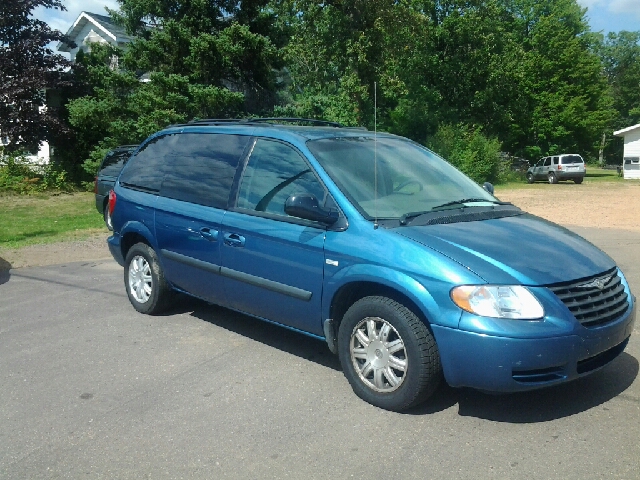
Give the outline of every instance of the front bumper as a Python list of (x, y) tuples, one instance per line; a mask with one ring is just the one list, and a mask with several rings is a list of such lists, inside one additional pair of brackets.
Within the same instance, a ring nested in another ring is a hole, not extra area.
[(491, 392), (513, 392), (530, 390), (566, 382), (588, 374), (608, 364), (624, 350), (634, 327), (636, 315), (636, 301), (632, 298), (632, 307), (615, 322), (601, 328), (585, 330), (584, 335), (578, 334), (541, 338), (522, 338), (500, 337), (433, 325), (433, 331), (439, 349), (446, 381), (453, 387), (470, 387)]

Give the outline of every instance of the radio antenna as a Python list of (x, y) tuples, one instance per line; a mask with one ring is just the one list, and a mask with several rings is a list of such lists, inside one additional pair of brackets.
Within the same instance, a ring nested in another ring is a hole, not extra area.
[(374, 229), (378, 228), (378, 221), (377, 198), (378, 194), (377, 190), (378, 186), (377, 171), (377, 82), (374, 82), (374, 225)]

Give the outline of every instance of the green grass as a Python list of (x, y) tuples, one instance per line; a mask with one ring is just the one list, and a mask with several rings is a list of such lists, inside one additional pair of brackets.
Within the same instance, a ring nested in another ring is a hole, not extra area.
[(85, 238), (93, 234), (106, 231), (102, 217), (96, 210), (93, 193), (82, 193), (51, 195), (36, 195), (32, 196), (18, 195), (0, 196), (0, 248), (17, 248), (28, 245), (40, 243), (49, 243), (68, 240), (75, 240)]
[(598, 168), (587, 166), (587, 170), (585, 178), (585, 182), (600, 182), (604, 181), (607, 182), (620, 182), (624, 181), (623, 177), (618, 175), (616, 170), (606, 170)]

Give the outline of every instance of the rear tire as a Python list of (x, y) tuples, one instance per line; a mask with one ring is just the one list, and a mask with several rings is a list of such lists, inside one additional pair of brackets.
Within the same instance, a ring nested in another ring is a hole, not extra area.
[(442, 377), (442, 367), (435, 339), (425, 324), (411, 311), (403, 305), (389, 298), (376, 296), (362, 298), (354, 303), (345, 314), (339, 328), (338, 337), (338, 352), (344, 374), (357, 395), (364, 400), (381, 408), (394, 411), (403, 411), (425, 401), (437, 389)]
[(558, 180), (554, 172), (549, 172), (548, 176), (548, 180), (550, 184), (557, 184), (558, 182)]
[(574, 181), (575, 184), (581, 184), (583, 182), (583, 178), (575, 178)]
[(167, 308), (172, 297), (172, 291), (165, 279), (155, 251), (145, 243), (138, 243), (131, 247), (126, 256), (124, 272), (124, 281), (127, 294), (132, 305), (139, 312), (147, 314), (158, 314)]

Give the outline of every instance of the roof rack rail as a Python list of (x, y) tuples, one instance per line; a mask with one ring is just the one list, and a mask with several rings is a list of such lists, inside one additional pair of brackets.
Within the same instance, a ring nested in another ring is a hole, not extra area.
[[(217, 124), (238, 123), (247, 123), (247, 119), (193, 119), (186, 123), (186, 125), (197, 124)], [(179, 125), (185, 125), (184, 123)]]
[(246, 122), (253, 123), (270, 123), (283, 122), (288, 123), (307, 124), (311, 124), (321, 126), (329, 126), (339, 128), (344, 128), (344, 125), (338, 122), (305, 118), (291, 117), (273, 117), (259, 118), (248, 118)]
[(173, 126), (190, 125), (221, 125), (232, 124), (255, 125), (269, 123), (283, 123), (308, 124), (320, 126), (328, 126), (338, 128), (346, 128), (342, 123), (322, 120), (304, 118), (290, 117), (268, 117), (264, 118), (258, 117), (248, 117), (250, 118), (238, 119), (202, 119), (192, 120), (184, 124), (171, 125)]

